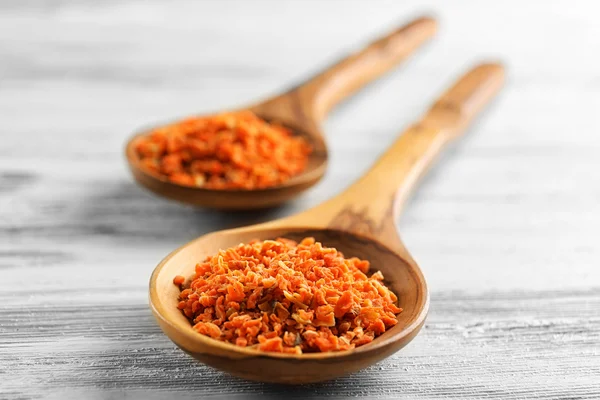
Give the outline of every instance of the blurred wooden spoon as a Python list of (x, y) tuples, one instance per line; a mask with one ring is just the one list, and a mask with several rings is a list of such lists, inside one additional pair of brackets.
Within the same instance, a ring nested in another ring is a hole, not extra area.
[(142, 166), (134, 146), (137, 139), (152, 130), (145, 130), (134, 135), (126, 144), (126, 158), (134, 177), (139, 184), (157, 194), (172, 199), (197, 206), (221, 209), (255, 209), (278, 205), (291, 199), (318, 182), (326, 171), (328, 154), (320, 124), (332, 107), (361, 88), (369, 82), (377, 78), (405, 59), (426, 41), (432, 37), (436, 30), (436, 22), (428, 17), (415, 20), (372, 43), (362, 50), (348, 57), (304, 83), (282, 94), (247, 108), (267, 121), (278, 121), (308, 139), (314, 150), (304, 171), (278, 186), (253, 190), (230, 189), (217, 190), (179, 185), (147, 172)]

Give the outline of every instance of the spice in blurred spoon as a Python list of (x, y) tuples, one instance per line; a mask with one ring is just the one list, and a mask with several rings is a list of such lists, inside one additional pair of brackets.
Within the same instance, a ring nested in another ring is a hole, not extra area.
[(249, 111), (241, 111), (210, 116), (190, 118), (155, 130), (145, 136), (140, 136), (134, 145), (142, 166), (149, 173), (155, 174), (179, 185), (216, 189), (242, 189), (249, 190), (279, 185), (303, 171), (306, 167), (312, 148), (305, 138), (298, 136), (293, 136), (291, 131), (281, 125), (268, 123)]

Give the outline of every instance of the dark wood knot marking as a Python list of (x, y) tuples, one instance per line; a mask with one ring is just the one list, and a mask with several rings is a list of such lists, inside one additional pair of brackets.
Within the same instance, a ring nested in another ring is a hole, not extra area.
[(329, 225), (330, 228), (338, 229), (343, 231), (370, 236), (375, 236), (379, 235), (384, 231), (387, 220), (393, 221), (391, 210), (391, 206), (386, 212), (384, 218), (382, 218), (380, 222), (377, 222), (368, 216), (368, 208), (366, 207), (361, 210), (353, 210), (349, 207), (341, 210), (332, 220)]
[(374, 234), (377, 229), (375, 222), (367, 216), (367, 209), (365, 208), (364, 210), (356, 212), (350, 209), (344, 209), (337, 214), (331, 222), (330, 226), (341, 230), (363, 234)]
[(441, 100), (436, 103), (432, 109), (445, 115), (450, 116), (459, 116), (463, 114), (463, 107), (455, 101)]

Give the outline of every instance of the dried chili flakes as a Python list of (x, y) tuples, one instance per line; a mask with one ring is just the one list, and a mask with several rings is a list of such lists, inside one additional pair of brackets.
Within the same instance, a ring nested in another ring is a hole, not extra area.
[(368, 343), (398, 322), (396, 315), (403, 310), (396, 305), (397, 296), (384, 285), (382, 272), (377, 272), (368, 277), (369, 261), (346, 257), (334, 248), (326, 248), (312, 238), (305, 238), (300, 243), (280, 237), (276, 240), (255, 241), (224, 250), (196, 265), (190, 284), (181, 291), (178, 307), (192, 323), (196, 331), (215, 339), (265, 351), (292, 353), (337, 351), (350, 349)]
[(142, 167), (148, 172), (166, 178), (175, 184), (213, 189), (257, 189), (278, 185), (304, 170), (312, 149), (304, 138), (292, 135), (290, 130), (280, 125), (268, 123), (249, 111), (243, 111), (206, 117), (193, 117), (155, 130), (144, 136), (140, 137), (134, 145)]

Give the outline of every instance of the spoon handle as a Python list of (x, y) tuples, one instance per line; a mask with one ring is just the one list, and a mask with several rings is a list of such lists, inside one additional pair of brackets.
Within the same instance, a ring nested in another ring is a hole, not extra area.
[(404, 60), (435, 34), (437, 25), (434, 19), (423, 17), (411, 22), (397, 29), (385, 36), (373, 42), (363, 49), (349, 56), (292, 90), (291, 93), (297, 93), (303, 99), (303, 103), (311, 107), (306, 111), (310, 113), (316, 121), (324, 118), (331, 108), (345, 98), (351, 95), (371, 81), (379, 77)]
[(415, 187), (418, 180), (433, 162), (435, 158), (452, 139), (459, 137), (477, 114), (498, 92), (504, 82), (504, 68), (498, 64), (483, 64), (472, 69), (438, 99), (421, 120), (409, 127), (365, 175), (344, 192), (327, 202), (308, 211), (297, 219), (324, 223), (328, 227), (374, 236), (382, 240), (397, 238), (395, 221), (406, 199)]

